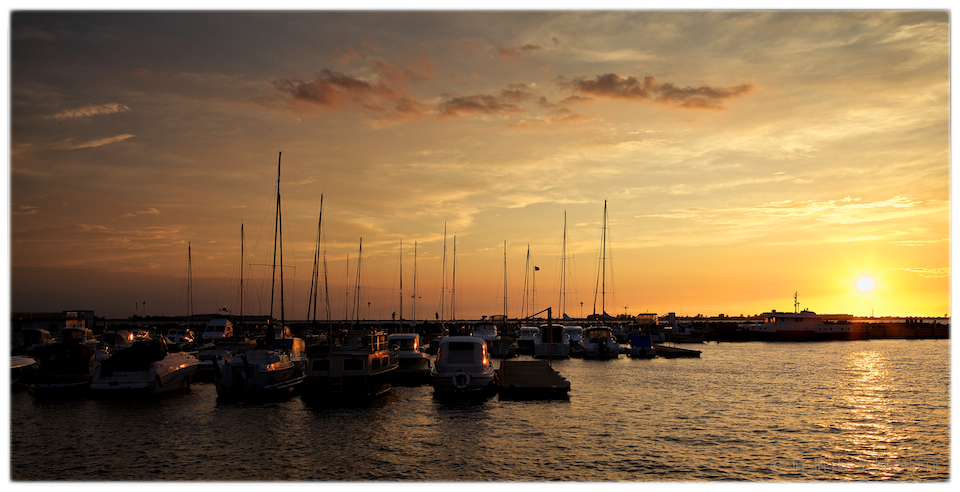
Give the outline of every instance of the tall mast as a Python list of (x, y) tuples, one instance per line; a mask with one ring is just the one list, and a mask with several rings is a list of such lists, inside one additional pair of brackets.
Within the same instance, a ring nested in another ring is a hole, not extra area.
[(187, 330), (191, 329), (192, 316), (193, 312), (192, 278), (192, 264), (191, 243), (188, 241), (188, 259), (187, 298)]
[(451, 298), (450, 304), (451, 316), (451, 320), (456, 323), (456, 315), (455, 311), (456, 307), (455, 301), (456, 281), (456, 234), (453, 239), (453, 268), (452, 275)]
[(597, 281), (598, 285), (598, 289), (595, 289), (595, 296), (593, 308), (593, 315), (597, 314), (596, 306), (598, 293), (601, 300), (601, 313), (605, 315), (605, 274), (606, 270), (605, 266), (606, 252), (607, 208), (607, 202), (605, 199), (604, 206), (604, 211), (602, 223), (601, 242), (601, 252), (599, 260), (599, 267)]
[(522, 301), (520, 317), (526, 318), (530, 311), (528, 284), (530, 273), (530, 257), (529, 244), (528, 244), (525, 267), (525, 271)]
[(562, 317), (566, 313), (565, 308), (565, 272), (566, 274), (565, 266), (566, 254), (565, 250), (566, 246), (566, 211), (564, 211), (564, 221), (562, 245), (561, 268), (560, 291), (560, 297), (559, 301), (560, 313), (558, 313), (558, 317)]
[(414, 257), (415, 261), (414, 265), (413, 286), (413, 294), (412, 319), (416, 322), (417, 318), (417, 314), (416, 310), (417, 304), (417, 248), (417, 243), (415, 240), (415, 252)]
[(328, 280), (327, 273), (328, 273), (326, 260), (325, 251), (323, 251), (323, 272), (324, 280), (325, 302), (325, 311), (327, 323), (328, 333), (330, 332), (331, 326), (331, 313), (330, 298), (328, 284)]
[[(243, 296), (244, 298), (243, 283), (244, 271), (243, 267), (245, 258), (244, 257), (244, 227), (242, 222), (241, 225), (241, 251), (240, 274), (240, 309), (239, 328), (243, 329)], [(238, 339), (240, 330), (234, 330), (234, 337)]]
[(444, 299), (446, 295), (445, 281), (446, 261), (446, 231), (447, 233), (446, 221), (445, 220), (444, 225), (443, 251), (442, 258), (442, 272), (440, 304), (440, 319), (445, 321), (444, 303)]
[(504, 239), (504, 286), (503, 297), (504, 295), (503, 304), (504, 325), (505, 327), (507, 316), (507, 274), (506, 251), (507, 243)]
[(349, 322), (351, 315), (349, 309), (349, 299), (350, 295), (349, 278), (349, 253), (346, 258), (345, 277), (344, 306), (344, 320)]
[(402, 237), (400, 241), (399, 266), (399, 318), (402, 326), (403, 316), (403, 288), (402, 281), (403, 277), (402, 266)]
[[(278, 172), (276, 201), (274, 250), (272, 266), (271, 298), (270, 305), (270, 312), (269, 316), (272, 321), (273, 318), (273, 314), (275, 294), (276, 274), (277, 245), (279, 233), (280, 205), (280, 163), (278, 157)], [(280, 152), (280, 158), (282, 158), (282, 152)], [(282, 273), (282, 266), (281, 268), (281, 275)]]
[(318, 224), (316, 245), (314, 259), (314, 264), (311, 281), (311, 290), (308, 299), (308, 310), (307, 315), (310, 319), (312, 305), (312, 328), (315, 332), (317, 328), (316, 310), (317, 312), (317, 300), (319, 288), (319, 276), (320, 262), (321, 240), (322, 214), (323, 204), (323, 194), (321, 194), (320, 203), (320, 208)]
[(360, 307), (360, 277), (361, 267), (362, 245), (362, 238), (361, 236), (357, 260), (357, 273), (356, 277), (354, 302), (355, 308), (355, 320), (359, 325)]

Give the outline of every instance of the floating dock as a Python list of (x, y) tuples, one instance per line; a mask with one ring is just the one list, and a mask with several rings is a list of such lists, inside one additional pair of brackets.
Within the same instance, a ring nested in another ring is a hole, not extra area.
[(699, 358), (702, 351), (696, 350), (686, 349), (668, 346), (659, 344), (655, 344), (654, 347), (658, 357), (667, 358), (680, 358), (684, 357), (689, 358)]
[(565, 399), (569, 397), (570, 383), (543, 360), (526, 361), (508, 361), (504, 360), (498, 372), (500, 380), (500, 399), (509, 400), (556, 399)]

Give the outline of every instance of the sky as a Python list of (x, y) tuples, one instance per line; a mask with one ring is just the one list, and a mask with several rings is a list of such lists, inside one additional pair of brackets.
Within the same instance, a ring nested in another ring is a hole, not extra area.
[(321, 231), (320, 320), (328, 297), (332, 318), (479, 318), (506, 312), (512, 318), (547, 308), (576, 317), (596, 312), (734, 316), (793, 310), (795, 293), (802, 309), (862, 316), (944, 316), (950, 313), (950, 28), (948, 11), (708, 11), (14, 12), (10, 20), (9, 197), (10, 311), (17, 313), (88, 309), (107, 318), (187, 314), (189, 291), (195, 313), (213, 313), (224, 306), (234, 314), (247, 314), (280, 314), (279, 288), (271, 305), (278, 162), (280, 171), (285, 319), (307, 319), (319, 226)]

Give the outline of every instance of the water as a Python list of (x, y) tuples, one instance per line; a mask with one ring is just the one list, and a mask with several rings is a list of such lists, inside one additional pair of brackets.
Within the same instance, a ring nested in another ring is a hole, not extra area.
[(877, 340), (869, 341), (808, 343), (731, 343), (698, 345), (702, 359), (555, 360), (554, 367), (573, 384), (569, 401), (511, 402), (492, 398), (477, 402), (435, 401), (431, 387), (395, 387), (389, 395), (366, 407), (317, 409), (296, 398), (274, 403), (230, 403), (218, 401), (213, 384), (195, 383), (190, 393), (143, 401), (83, 400), (39, 403), (26, 390), (11, 393), (10, 462), (12, 480), (117, 480), (506, 481), (674, 481), (949, 480), (949, 452), (949, 340)]

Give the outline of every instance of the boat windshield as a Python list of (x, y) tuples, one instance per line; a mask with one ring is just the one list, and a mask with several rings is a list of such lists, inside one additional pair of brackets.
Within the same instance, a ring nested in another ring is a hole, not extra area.
[(448, 364), (454, 364), (471, 365), (476, 363), (474, 351), (476, 344), (467, 342), (450, 342), (447, 346), (446, 360)]

